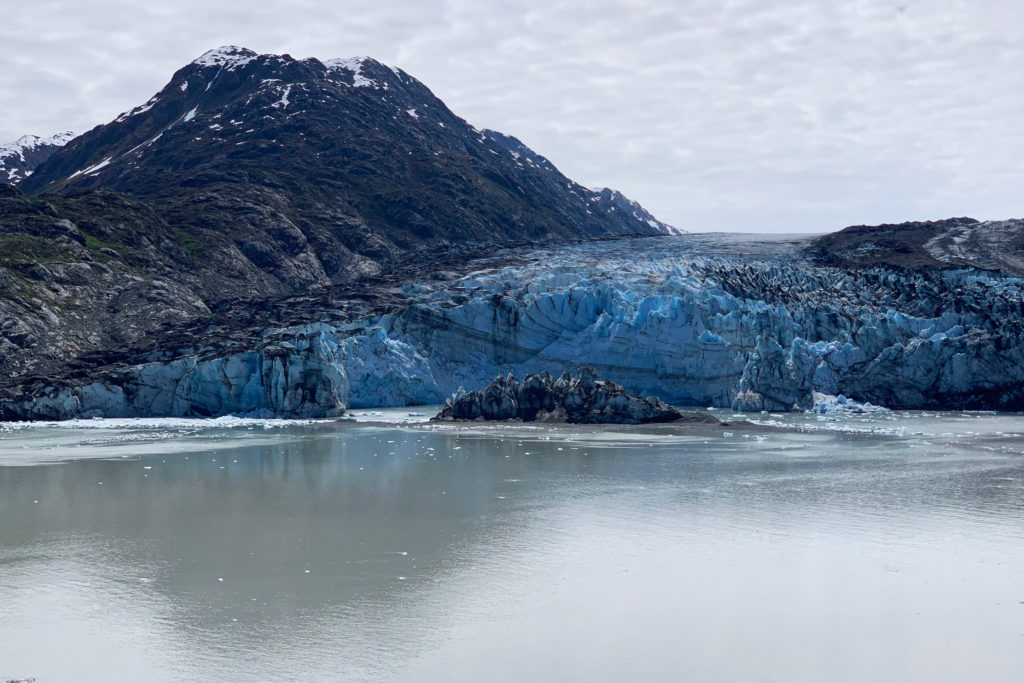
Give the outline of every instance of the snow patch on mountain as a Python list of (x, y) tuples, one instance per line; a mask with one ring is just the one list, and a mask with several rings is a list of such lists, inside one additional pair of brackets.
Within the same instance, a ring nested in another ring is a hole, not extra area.
[(371, 87), (378, 88), (382, 85), (377, 81), (366, 77), (362, 72), (363, 64), (370, 59), (366, 57), (353, 57), (351, 58), (335, 58), (326, 60), (323, 62), (328, 68), (333, 70), (340, 69), (348, 72), (352, 75), (354, 87)]
[(150, 110), (158, 103), (159, 99), (157, 95), (154, 95), (150, 100), (145, 103), (119, 115), (115, 120), (115, 122), (124, 122), (129, 118), (146, 112)]
[(289, 104), (289, 96), (293, 87), (289, 85), (283, 89), (281, 99), (273, 103), (270, 107), (277, 108), (286, 109)]
[(68, 131), (47, 137), (42, 137), (34, 135), (25, 135), (12, 142), (0, 145), (0, 155), (14, 154), (23, 159), (24, 152), (33, 150), (43, 146), (62, 146), (75, 137), (74, 133)]
[(151, 145), (161, 138), (164, 132), (157, 133), (157, 135), (150, 139), (145, 141), (134, 147), (124, 154), (121, 158), (126, 157), (134, 153), (134, 152), (142, 150)]

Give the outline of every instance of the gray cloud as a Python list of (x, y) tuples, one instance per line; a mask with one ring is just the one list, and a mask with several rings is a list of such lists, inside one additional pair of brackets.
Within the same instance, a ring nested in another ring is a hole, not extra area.
[(988, 219), (1022, 215), (1019, 160), (1024, 154), (1024, 133), (1017, 122), (1024, 100), (1023, 4), (1013, 2), (945, 0), (822, 2), (807, 0), (580, 1), (445, 0), (376, 2), (182, 0), (148, 6), (122, 0), (13, 2), (0, 25), (0, 140), (67, 129), (84, 131), (147, 99), (184, 63), (219, 44), (240, 44), (259, 51), (323, 57), (369, 55), (410, 71), (471, 123), (516, 135), (581, 183), (619, 188), (664, 220), (692, 230), (829, 231), (850, 224), (970, 215)]

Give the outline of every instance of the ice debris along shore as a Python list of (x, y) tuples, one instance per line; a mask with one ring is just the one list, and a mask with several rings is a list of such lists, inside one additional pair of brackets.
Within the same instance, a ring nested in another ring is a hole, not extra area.
[(444, 421), (510, 421), (514, 420), (582, 424), (637, 424), (675, 422), (686, 420), (719, 423), (717, 419), (705, 414), (683, 413), (654, 397), (642, 398), (630, 395), (618, 384), (598, 378), (591, 368), (585, 366), (574, 378), (567, 372), (554, 379), (546, 372), (528, 375), (520, 382), (510, 373), (506, 378), (499, 375), (483, 390), (468, 392), (461, 388), (447, 400), (443, 409), (434, 419)]
[(746, 236), (692, 235), (592, 243), (504, 253), (501, 260), (468, 263), (468, 274), (441, 274), (435, 279), (407, 283), (397, 292), (404, 304), (384, 314), (335, 325), (318, 322), (253, 334), (253, 348), (226, 355), (187, 349), (173, 359), (137, 363), (77, 385), (37, 385), (2, 405), (4, 419), (64, 419), (77, 416), (236, 415), (306, 417), (337, 415), (346, 409), (440, 403), (460, 386), (485, 386), (497, 373), (522, 376), (542, 368), (558, 374), (587, 364), (634, 395), (656, 395), (672, 404), (775, 411), (815, 410), (814, 392), (892, 408), (1021, 410), (1024, 406), (1024, 279), (972, 268), (900, 270), (888, 268), (847, 269), (818, 266), (804, 258), (802, 240)]

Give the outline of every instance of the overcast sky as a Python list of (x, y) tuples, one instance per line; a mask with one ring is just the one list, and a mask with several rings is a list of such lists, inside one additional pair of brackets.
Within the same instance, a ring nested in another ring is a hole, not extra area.
[(469, 123), (515, 135), (581, 184), (618, 188), (667, 222), (689, 230), (825, 232), (849, 225), (968, 215), (984, 219), (1024, 217), (1024, 3), (1017, 0), (863, 0), (855, 2), (820, 0), (619, 0), (361, 0), (183, 0), (144, 3), (133, 0), (0, 0), (0, 143), (27, 133), (83, 132), (148, 99), (168, 81), (173, 72), (211, 47), (234, 43), (260, 52), (324, 58), (369, 55), (414, 74)]

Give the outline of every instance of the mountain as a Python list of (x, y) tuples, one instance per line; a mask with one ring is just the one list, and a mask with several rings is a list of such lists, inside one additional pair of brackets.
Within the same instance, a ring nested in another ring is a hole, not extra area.
[(75, 136), (70, 132), (64, 132), (45, 138), (34, 135), (26, 135), (11, 143), (0, 145), (0, 183), (15, 184), (32, 174), (36, 167), (43, 162)]
[(348, 281), (387, 266), (411, 250), (432, 246), (663, 234), (668, 227), (639, 212), (624, 210), (565, 177), (549, 162), (519, 143), (520, 151), (510, 149), (504, 136), (478, 130), (455, 115), (418, 80), (371, 59), (297, 60), (287, 55), (260, 55), (242, 48), (226, 47), (208, 52), (176, 73), (166, 87), (142, 105), (78, 137), (36, 169), (20, 186), (29, 193), (106, 188), (159, 203), (168, 220), (195, 235), (212, 251), (249, 260), (288, 291), (319, 284)]
[[(90, 353), (108, 358), (149, 339), (157, 330), (178, 330), (209, 315), (218, 330), (220, 310), (252, 322), (248, 335), (287, 297), (320, 297), (313, 317), (328, 317), (337, 306), (330, 299), (331, 286), (364, 291), (397, 286), (406, 278), (507, 246), (551, 241), (665, 234), (673, 230), (615, 192), (589, 190), (563, 176), (554, 165), (513, 138), (475, 128), (458, 118), (417, 79), (368, 58), (337, 60), (296, 59), (230, 47), (211, 51), (176, 72), (167, 85), (147, 102), (72, 140), (41, 162), (16, 186), (0, 185), (0, 384), (17, 385), (30, 375), (53, 376)], [(36, 161), (23, 145), (18, 160)]]

